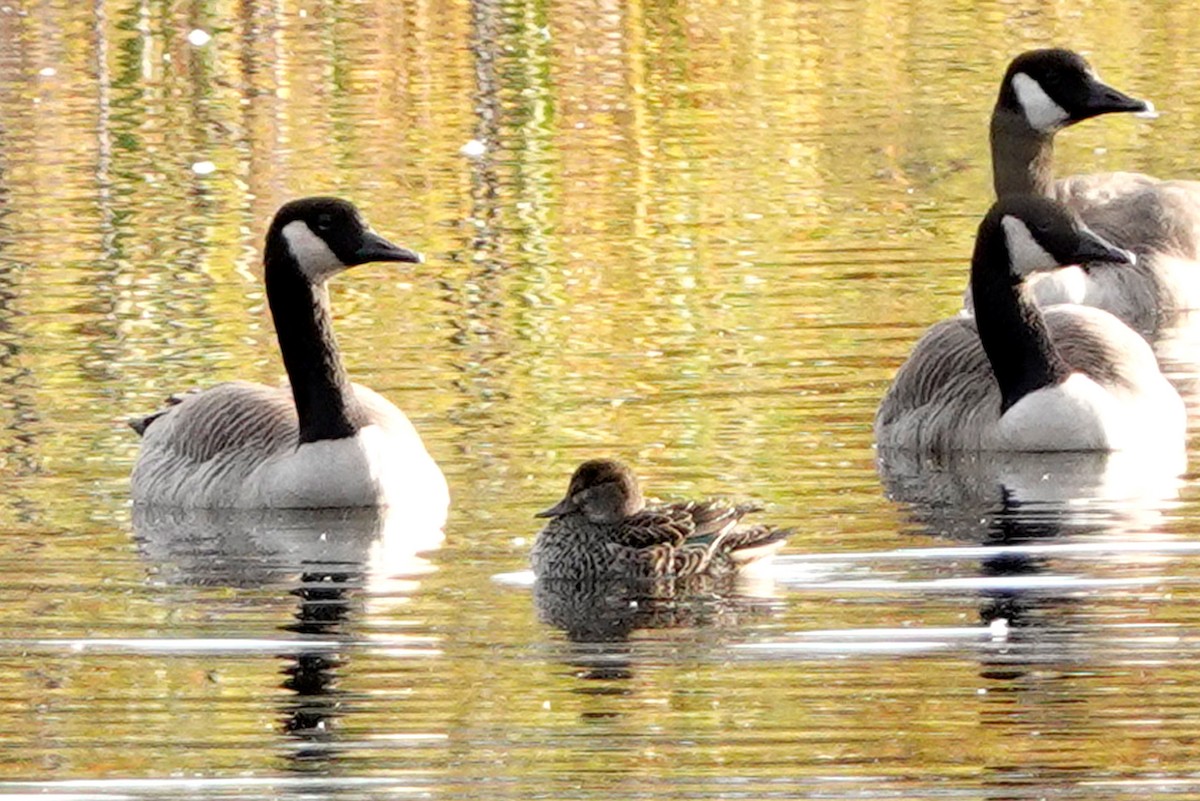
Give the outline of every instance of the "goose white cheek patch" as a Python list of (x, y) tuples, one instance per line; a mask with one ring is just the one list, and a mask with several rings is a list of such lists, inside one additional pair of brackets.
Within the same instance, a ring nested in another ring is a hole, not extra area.
[(282, 233), (288, 247), (303, 273), (313, 282), (321, 281), (345, 269), (346, 265), (333, 253), (324, 240), (312, 232), (306, 223), (299, 219), (283, 226)]
[(1033, 129), (1044, 132), (1054, 131), (1062, 127), (1069, 118), (1068, 113), (1050, 97), (1036, 80), (1023, 73), (1018, 73), (1012, 77), (1012, 85), (1019, 103), (1024, 111), (1027, 120)]
[(1032, 272), (1052, 270), (1060, 266), (1059, 262), (1040, 246), (1024, 222), (1018, 218), (1010, 215), (1005, 215), (1002, 219), (1002, 225), (1005, 231), (1011, 271), (1016, 275), (1025, 276)]

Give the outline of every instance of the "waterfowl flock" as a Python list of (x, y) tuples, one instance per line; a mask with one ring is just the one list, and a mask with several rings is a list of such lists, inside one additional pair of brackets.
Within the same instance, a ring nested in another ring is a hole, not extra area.
[[(884, 395), (873, 424), (878, 449), (918, 454), (1148, 450), (1177, 451), (1184, 446), (1186, 419), (1182, 399), (1160, 370), (1151, 343), (1175, 315), (1200, 305), (1200, 183), (1123, 172), (1052, 178), (1053, 138), (1060, 130), (1096, 116), (1115, 113), (1153, 114), (1153, 107), (1102, 82), (1084, 58), (1068, 50), (1046, 48), (1018, 55), (1005, 73), (991, 120), (991, 149), (996, 201), (978, 226), (963, 313), (934, 324), (917, 342)], [(414, 263), (421, 257), (373, 232), (353, 205), (341, 199), (316, 197), (293, 201), (279, 208), (265, 238), (264, 265), (266, 292), (289, 385), (275, 388), (238, 380), (174, 398), (166, 408), (130, 423), (143, 440), (132, 476), (132, 500), (142, 506), (245, 509), (401, 506), (440, 526), (450, 502), (446, 481), (405, 414), (376, 392), (349, 380), (334, 336), (326, 280), (352, 266), (375, 261)], [(789, 530), (741, 523), (758, 506), (707, 500), (647, 505), (631, 469), (615, 461), (598, 458), (578, 466), (561, 501), (537, 515), (548, 520), (530, 552), (533, 572), (541, 580), (725, 578), (763, 566), (784, 543)]]

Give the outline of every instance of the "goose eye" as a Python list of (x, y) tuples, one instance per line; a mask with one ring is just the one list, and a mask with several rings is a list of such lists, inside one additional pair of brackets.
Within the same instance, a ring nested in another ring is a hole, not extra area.
[(318, 216), (316, 223), (317, 230), (323, 232), (329, 231), (332, 227), (332, 219), (331, 215), (327, 213), (323, 213)]

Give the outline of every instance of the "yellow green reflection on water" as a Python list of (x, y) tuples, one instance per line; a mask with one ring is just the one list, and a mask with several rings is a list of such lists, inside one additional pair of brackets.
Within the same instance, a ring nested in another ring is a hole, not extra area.
[[(1200, 140), (1200, 15), (1192, 4), (1137, 2), (435, 2), (97, 2), (0, 6), (0, 560), (10, 579), (0, 590), (1, 780), (327, 775), (382, 778), (444, 796), (818, 796), (834, 777), (916, 799), (950, 786), (971, 799), (1068, 790), (1083, 798), (1145, 797), (1147, 776), (1194, 780), (1194, 556), (1182, 555), (1039, 557), (1030, 572), (1114, 580), (1100, 589), (1053, 588), (1022, 595), (1033, 632), (1007, 652), (958, 645), (901, 653), (747, 659), (736, 646), (819, 630), (979, 626), (989, 592), (783, 585), (772, 602), (710, 612), (682, 627), (649, 629), (598, 655), (539, 622), (530, 593), (492, 580), (524, 566), (538, 510), (559, 497), (576, 462), (609, 454), (634, 463), (652, 495), (746, 495), (770, 504), (762, 519), (798, 527), (786, 553), (796, 556), (949, 544), (884, 495), (870, 446), (873, 405), (920, 330), (957, 310), (974, 226), (991, 199), (985, 122), (1007, 59), (1030, 46), (1067, 45), (1085, 52), (1107, 80), (1160, 106), (1159, 122), (1105, 117), (1061, 135), (1059, 170), (1128, 169), (1191, 177)], [(290, 573), (241, 582), (209, 557), (190, 561), (133, 536), (126, 482), (138, 443), (123, 422), (174, 392), (235, 377), (274, 382), (283, 374), (260, 282), (259, 247), (269, 216), (284, 199), (323, 192), (351, 197), (380, 232), (427, 254), (417, 268), (361, 267), (335, 281), (337, 332), (354, 378), (385, 392), (410, 414), (450, 479), (456, 502), (434, 573), (396, 584), (355, 577), (328, 635), (355, 641), (322, 667), (301, 647), (166, 652), (159, 640), (290, 639), (306, 607)], [(1054, 533), (1065, 539), (1190, 537), (1196, 489), (1189, 480), (1173, 504), (1131, 524), (1098, 518)], [(979, 558), (831, 568), (836, 579), (933, 580), (981, 574)], [(312, 712), (290, 678), (300, 671), (329, 709)], [(103, 637), (150, 644), (95, 652), (85, 642)]]

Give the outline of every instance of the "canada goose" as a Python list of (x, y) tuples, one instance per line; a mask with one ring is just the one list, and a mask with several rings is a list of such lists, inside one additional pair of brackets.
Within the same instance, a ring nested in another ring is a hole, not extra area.
[(880, 448), (900, 448), (931, 452), (972, 450), (1015, 451), (1109, 450), (1179, 446), (1184, 437), (1185, 417), (1182, 399), (1161, 374), (1148, 343), (1111, 314), (1090, 307), (1065, 304), (1038, 310), (1021, 284), (1031, 272), (1051, 270), (1066, 264), (1131, 263), (1135, 256), (1114, 247), (1080, 225), (1062, 205), (1036, 196), (1009, 196), (997, 201), (979, 226), (971, 268), (971, 285), (977, 302), (975, 318), (960, 316), (937, 323), (920, 339), (890, 386), (875, 417), (875, 437)]
[(719, 501), (683, 502), (646, 506), (636, 478), (628, 467), (610, 459), (586, 461), (574, 471), (566, 496), (554, 506), (535, 515), (551, 519), (538, 535), (531, 553), (532, 568), (537, 579), (592, 580), (610, 578), (681, 579), (695, 576), (724, 577), (766, 562), (782, 545), (790, 531), (762, 525), (743, 527), (737, 525), (743, 516), (760, 508), (754, 505), (731, 505)]
[(136, 503), (190, 507), (301, 508), (404, 505), (423, 522), (444, 520), (449, 497), (445, 479), (406, 416), (382, 396), (349, 380), (334, 336), (326, 280), (351, 266), (375, 261), (420, 262), (419, 254), (390, 243), (371, 230), (353, 205), (337, 198), (315, 197), (288, 202), (277, 211), (266, 238), (263, 258), (266, 292), (290, 386), (271, 387), (239, 380), (185, 396), (174, 405), (130, 424), (144, 439), (132, 476), (132, 496)]
[(1162, 181), (1145, 175), (1126, 172), (1079, 175), (1055, 181), (1052, 172), (1054, 134), (1065, 127), (1101, 114), (1131, 112), (1153, 116), (1153, 106), (1102, 83), (1082, 56), (1065, 49), (1045, 49), (1025, 52), (1013, 60), (1006, 71), (992, 116), (990, 132), (994, 187), (998, 198), (1019, 194), (1031, 194), (1059, 200), (1080, 217), (1086, 226), (1117, 246), (1133, 251), (1140, 257), (1134, 266), (1099, 264), (1089, 271), (1067, 270), (1037, 276), (1031, 283), (1038, 304), (1075, 302), (1108, 310), (1147, 336), (1156, 333), (1172, 311), (1200, 307), (1200, 221), (1200, 181)]

